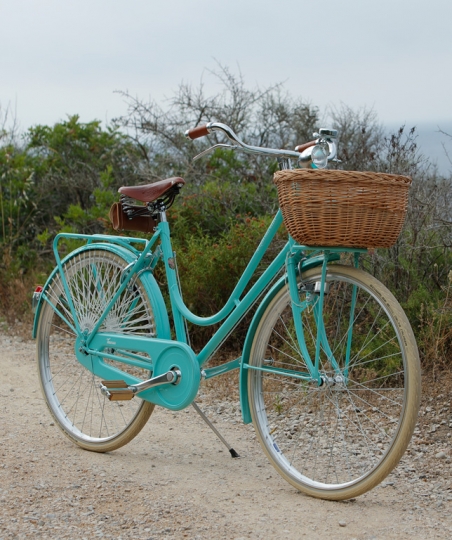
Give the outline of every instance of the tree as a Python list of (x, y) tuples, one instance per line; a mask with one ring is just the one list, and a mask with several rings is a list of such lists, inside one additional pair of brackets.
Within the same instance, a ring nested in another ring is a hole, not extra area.
[(202, 83), (197, 89), (183, 83), (170, 101), (168, 108), (164, 110), (156, 101), (144, 102), (128, 94), (123, 94), (129, 104), (128, 115), (116, 120), (133, 135), (135, 141), (146, 153), (150, 169), (155, 179), (181, 175), (188, 182), (184, 189), (184, 206), (177, 214), (196, 225), (200, 231), (214, 235), (221, 234), (230, 221), (275, 212), (277, 208), (276, 191), (272, 183), (272, 176), (277, 167), (276, 162), (226, 150), (218, 150), (193, 165), (192, 158), (207, 147), (226, 141), (216, 132), (200, 140), (188, 141), (184, 136), (185, 130), (212, 121), (227, 123), (248, 144), (274, 147), (291, 148), (312, 138), (312, 133), (318, 126), (318, 109), (298, 99), (294, 99), (282, 91), (282, 85), (276, 85), (265, 88), (248, 89), (241, 74), (235, 75), (227, 68), (219, 65), (218, 71), (211, 73), (222, 84), (222, 90), (213, 96), (207, 96)]

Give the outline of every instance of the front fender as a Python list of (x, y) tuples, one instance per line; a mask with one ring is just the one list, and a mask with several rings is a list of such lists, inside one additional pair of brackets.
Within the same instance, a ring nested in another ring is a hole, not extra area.
[(248, 370), (242, 366), (247, 363), (248, 365), (251, 348), (258, 325), (266, 308), (274, 296), (282, 287), (286, 286), (286, 276), (284, 275), (269, 291), (259, 306), (253, 318), (245, 339), (240, 366), (239, 381), (240, 401), (243, 421), (246, 425), (252, 421), (249, 405), (248, 388)]
[[(252, 422), (249, 404), (248, 387), (248, 369), (244, 368), (244, 364), (248, 364), (252, 345), (256, 331), (263, 314), (271, 301), (281, 288), (287, 285), (287, 276), (283, 275), (276, 283), (267, 294), (259, 306), (253, 318), (245, 339), (240, 367), (239, 381), (240, 399), (243, 422), (246, 424)], [(301, 268), (302, 272), (306, 271), (312, 268), (323, 265), (324, 259), (324, 255), (319, 255), (302, 261)], [(340, 259), (339, 253), (330, 253), (328, 257), (328, 262), (336, 261)]]
[[(163, 339), (170, 339), (170, 327), (164, 300), (159, 287), (154, 277), (150, 271), (140, 272), (140, 279), (148, 295), (153, 310), (158, 336)], [(62, 266), (75, 256), (85, 251), (97, 250), (99, 249), (111, 252), (122, 258), (129, 264), (138, 258), (131, 250), (119, 245), (102, 243), (85, 245), (73, 251), (62, 260)], [(59, 270), (57, 265), (48, 278), (43, 288), (36, 306), (32, 332), (32, 339), (36, 338), (38, 323), (43, 302), (46, 302), (43, 298), (52, 281)]]

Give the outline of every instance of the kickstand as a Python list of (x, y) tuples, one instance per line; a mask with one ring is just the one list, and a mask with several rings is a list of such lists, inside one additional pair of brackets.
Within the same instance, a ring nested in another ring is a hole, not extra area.
[(213, 425), (207, 417), (201, 410), (198, 405), (194, 402), (192, 402), (193, 407), (210, 428), (212, 429), (217, 436), (223, 443), (228, 449), (230, 453), (233, 458), (237, 458), (240, 457), (238, 453), (231, 447), (218, 431)]

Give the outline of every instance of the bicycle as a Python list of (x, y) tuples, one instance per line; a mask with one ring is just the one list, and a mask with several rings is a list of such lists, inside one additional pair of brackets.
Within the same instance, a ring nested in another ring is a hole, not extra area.
[[(280, 208), (224, 307), (217, 313), (204, 319), (192, 313), (183, 302), (166, 212), (185, 183), (182, 178), (170, 178), (147, 186), (120, 187), (121, 202), (116, 204), (111, 216), (116, 228), (151, 232), (150, 239), (108, 235), (58, 234), (53, 245), (57, 265), (44, 286), (35, 290), (33, 335), (36, 339), (39, 376), (45, 400), (58, 426), (77, 446), (100, 453), (114, 450), (129, 442), (141, 431), (157, 404), (177, 412), (194, 403), (201, 381), (239, 369), (240, 399), (244, 423), (253, 423), (262, 448), (278, 473), (297, 489), (314, 497), (337, 500), (355, 497), (378, 485), (395, 467), (409, 444), (416, 422), (420, 396), (420, 367), (415, 339), (406, 316), (392, 294), (376, 279), (359, 268), (359, 257), (367, 248), (301, 244), (290, 235), (286, 244), (262, 274), (245, 291), (273, 238), (284, 222)], [(297, 147), (296, 151), (271, 149), (245, 145), (226, 124), (212, 123), (191, 129), (185, 134), (192, 140), (218, 130), (235, 144), (218, 144), (201, 153), (197, 158), (220, 146), (278, 159), (282, 174), (320, 169), (336, 156), (336, 131), (322, 129), (315, 140)], [(240, 357), (215, 367), (204, 366), (253, 305), (255, 309)], [(186, 322), (199, 325), (222, 324), (197, 355), (189, 345)], [(158, 263), (164, 262), (172, 324), (161, 291), (153, 274)], [(61, 239), (81, 239), (86, 243), (62, 259), (57, 248)], [(353, 265), (339, 264), (343, 252), (353, 259)], [(295, 160), (301, 169), (292, 169), (290, 161)], [(333, 177), (341, 171), (329, 170)]]

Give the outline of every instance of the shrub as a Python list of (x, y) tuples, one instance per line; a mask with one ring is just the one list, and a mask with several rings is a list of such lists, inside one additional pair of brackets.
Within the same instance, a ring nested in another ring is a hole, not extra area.
[[(264, 216), (259, 218), (253, 217), (246, 217), (243, 222), (232, 224), (229, 229), (215, 239), (205, 235), (193, 235), (187, 238), (174, 237), (173, 246), (176, 252), (179, 272), (184, 301), (189, 309), (198, 316), (208, 317), (219, 311), (226, 302), (247, 265), (252, 255), (262, 238), (272, 218)], [(191, 333), (193, 344), (199, 347), (213, 332), (212, 327), (196, 327), (192, 326)], [(285, 242), (282, 234), (270, 247), (262, 263), (263, 267), (268, 265)], [(243, 339), (243, 331), (235, 336), (235, 341)]]

